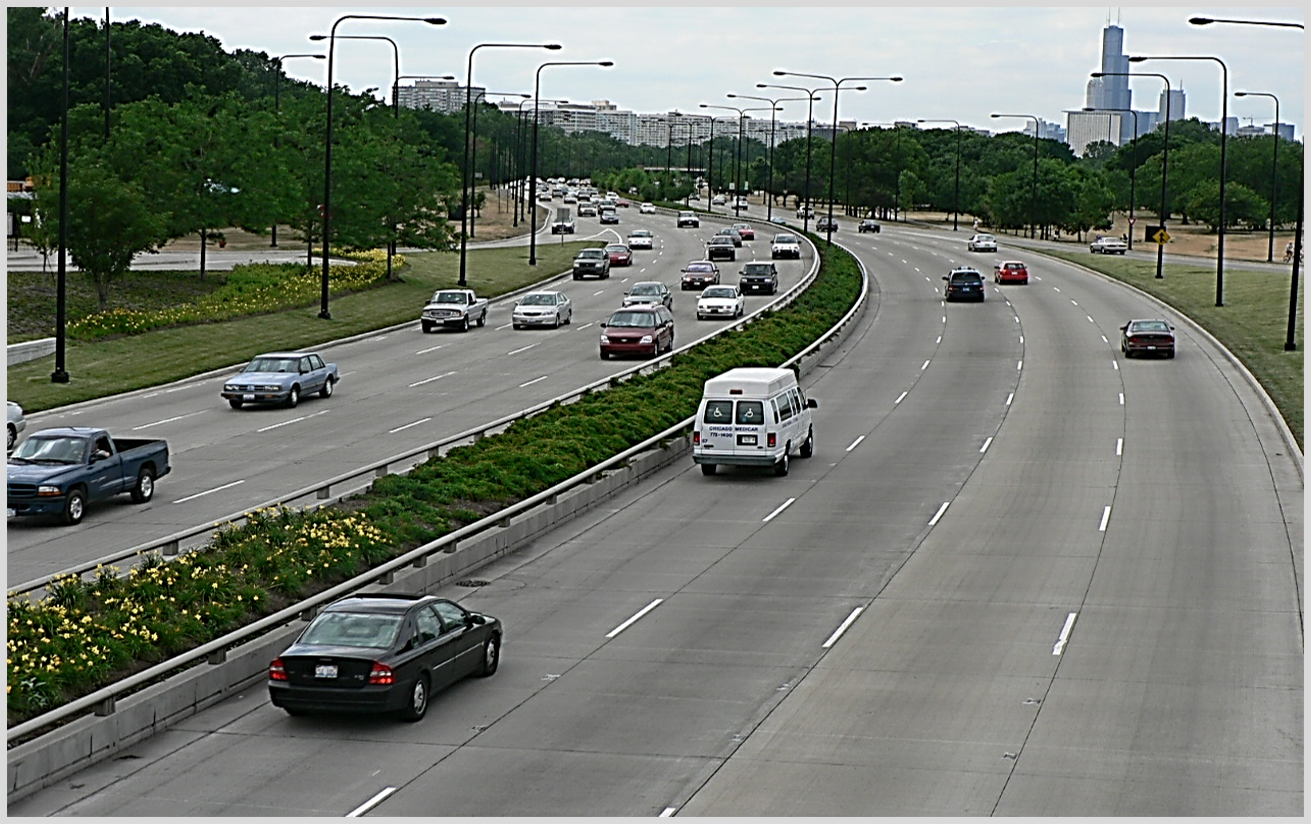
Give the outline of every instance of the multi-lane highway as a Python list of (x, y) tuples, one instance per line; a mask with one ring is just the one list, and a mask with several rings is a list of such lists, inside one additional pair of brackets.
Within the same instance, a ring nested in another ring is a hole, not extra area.
[[(462, 683), (436, 698), (427, 718), (415, 726), (377, 719), (285, 716), (258, 687), (9, 808), (12, 815), (791, 815), (1302, 815), (1303, 804), (1302, 472), (1267, 407), (1207, 336), (1139, 294), (1067, 264), (1031, 257), (1029, 286), (988, 286), (984, 304), (942, 304), (942, 274), (964, 262), (984, 271), (1017, 251), (970, 255), (960, 235), (888, 226), (879, 235), (840, 234), (872, 274), (875, 295), (860, 327), (805, 382), (816, 409), (817, 453), (782, 478), (742, 469), (704, 477), (689, 459), (509, 556), (440, 592), (502, 619), (508, 635), (497, 676)], [(1126, 318), (1163, 313), (1179, 327), (1175, 360), (1123, 360), (1115, 336)], [(483, 370), (513, 369), (502, 349), (478, 346)], [(466, 349), (491, 327), (466, 337), (435, 340)], [(500, 381), (514, 386), (546, 367), (542, 363)], [(451, 381), (446, 391), (497, 393)], [(397, 421), (421, 411), (398, 400)]]
[[(676, 347), (698, 340), (725, 325), (725, 321), (698, 321), (695, 314), (696, 292), (679, 292), (680, 270), (688, 261), (703, 258), (705, 240), (724, 224), (711, 220), (698, 229), (676, 229), (673, 214), (645, 215), (628, 208), (619, 226), (600, 226), (595, 219), (580, 219), (577, 238), (611, 242), (635, 228), (650, 228), (656, 237), (653, 250), (636, 250), (632, 267), (613, 267), (610, 279), (573, 281), (568, 274), (549, 283), (569, 295), (574, 305), (573, 323), (558, 330), (512, 330), (510, 322), (512, 300), (493, 304), (486, 327), (464, 332), (421, 333), (417, 305), (413, 323), (322, 349), (326, 359), (337, 363), (343, 377), (332, 399), (308, 398), (296, 408), (231, 408), (218, 396), (221, 386), (239, 367), (154, 389), (31, 416), (28, 431), (63, 425), (95, 425), (121, 436), (166, 438), (174, 471), (159, 481), (153, 502), (137, 507), (124, 496), (92, 509), (79, 527), (63, 527), (47, 519), (11, 519), (8, 524), (8, 576), (13, 583), (31, 580), (254, 507), (277, 496), (516, 412), (632, 366), (632, 361), (599, 359), (599, 326), (620, 303), (623, 293), (637, 280), (662, 280), (675, 291)], [(723, 282), (736, 284), (743, 261), (769, 258), (768, 228), (758, 240), (745, 242), (734, 262), (719, 262)], [(783, 291), (795, 284), (814, 262), (808, 252), (802, 261), (778, 261)], [(754, 311), (775, 300), (768, 296), (747, 296), (747, 311)]]

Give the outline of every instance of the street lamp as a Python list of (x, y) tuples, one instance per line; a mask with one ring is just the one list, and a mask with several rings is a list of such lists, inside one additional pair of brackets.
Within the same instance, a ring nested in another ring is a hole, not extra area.
[(778, 105), (779, 103), (806, 100), (810, 100), (813, 106), (813, 100), (819, 98), (803, 97), (773, 99), (761, 96), (741, 95), (729, 93), (726, 97), (735, 98), (750, 99), (770, 103), (771, 116), (770, 139), (768, 158), (767, 211), (767, 221), (772, 223), (773, 177), (773, 154), (775, 139), (775, 127), (776, 121), (775, 112), (782, 109)]
[[(517, 228), (521, 213), (526, 217), (527, 208), (522, 206), (521, 202), (526, 194), (526, 188), (524, 184), (524, 168), (526, 164), (523, 156), (527, 129), (523, 127), (524, 114), (523, 105), (533, 99), (528, 95), (524, 95), (517, 107), (515, 134), (516, 177), (515, 192), (515, 205), (513, 225)], [(567, 103), (567, 99), (559, 99), (546, 101), (555, 104), (562, 104)], [(530, 204), (533, 209), (537, 204)]]
[(372, 15), (343, 15), (336, 20), (331, 27), (329, 37), (326, 129), (325, 150), (325, 192), (323, 205), (323, 237), (321, 303), (321, 310), (318, 316), (322, 319), (331, 319), (329, 308), (329, 269), (331, 210), (331, 172), (333, 120), (332, 115), (333, 81), (336, 29), (339, 24), (348, 19), (368, 19), (424, 22), (431, 25), (445, 25), (445, 18)]
[(1031, 216), (1030, 237), (1036, 239), (1036, 196), (1040, 117), (1024, 114), (1006, 114), (992, 113), (991, 118), (1012, 117), (1020, 117), (1032, 119), (1034, 123), (1034, 146), (1033, 169), (1031, 192)]
[(1138, 63), (1150, 60), (1178, 60), (1185, 61), (1210, 60), (1220, 64), (1222, 71), (1222, 110), (1220, 134), (1220, 175), (1219, 218), (1217, 252), (1216, 307), (1223, 307), (1224, 246), (1226, 217), (1226, 171), (1227, 101), (1228, 97), (1227, 66), (1222, 60), (1213, 56), (1132, 56), (1127, 59), (1132, 63)]
[(916, 123), (951, 122), (955, 124), (956, 138), (955, 196), (953, 222), (953, 231), (958, 231), (959, 203), (960, 165), (961, 155), (961, 124), (955, 119), (918, 119)]
[(548, 66), (590, 66), (613, 67), (613, 61), (605, 60), (603, 61), (558, 61), (543, 63), (537, 68), (535, 76), (534, 105), (534, 119), (533, 123), (529, 201), (531, 214), (530, 233), (530, 250), (529, 265), (536, 266), (536, 218), (537, 214), (536, 203), (537, 155), (540, 101), (540, 83), (541, 71)]
[(472, 180), (472, 171), (470, 167), (471, 112), (472, 106), (472, 75), (474, 55), (478, 49), (486, 47), (497, 48), (541, 48), (549, 50), (558, 50), (563, 47), (558, 43), (540, 44), (505, 43), (483, 43), (475, 46), (469, 52), (466, 79), (466, 91), (464, 145), (461, 202), (461, 228), (458, 284), (462, 287), (467, 286), (467, 239), (469, 230), (468, 221), (470, 207)]
[[(1292, 270), (1289, 315), (1285, 351), (1292, 351), (1296, 350), (1295, 333), (1297, 294), (1302, 252), (1302, 238), (1304, 211), (1305, 184), (1299, 187), (1299, 200), (1294, 242), (1294, 258), (1292, 262)], [(1225, 20), (1200, 17), (1192, 17), (1189, 22), (1195, 25), (1204, 25), (1214, 22), (1262, 26), (1304, 28), (1304, 24), (1270, 21), (1237, 20), (1231, 19)]]
[(1275, 118), (1273, 130), (1273, 148), (1271, 202), (1269, 229), (1268, 262), (1273, 262), (1275, 226), (1275, 205), (1277, 193), (1277, 159), (1279, 140), (1279, 125), (1280, 119), (1278, 98), (1272, 93), (1236, 91), (1234, 97), (1257, 96), (1269, 97), (1274, 100), (1275, 112)]
[(62, 85), (62, 100), (60, 126), (59, 226), (58, 237), (55, 370), (51, 375), (52, 383), (69, 383), (70, 377), (65, 368), (66, 330), (66, 251), (68, 208), (67, 183), (68, 167), (69, 64), (70, 51), (69, 36), (69, 8), (65, 6), (62, 24), (63, 54)]
[[(881, 81), (900, 82), (904, 79), (900, 76), (872, 77), (855, 77), (835, 78), (822, 75), (791, 72), (776, 70), (772, 73), (776, 76), (793, 76), (831, 81), (834, 90), (832, 136), (832, 147), (830, 155), (830, 173), (828, 189), (829, 195), (828, 224), (826, 241), (831, 247), (831, 237), (834, 226), (833, 209), (836, 194), (834, 186), (838, 116), (838, 95), (842, 83), (860, 81)], [(854, 89), (860, 91), (866, 88), (862, 86)]]
[[(1168, 169), (1169, 132), (1171, 116), (1171, 85), (1169, 79), (1163, 74), (1147, 72), (1095, 72), (1090, 75), (1095, 78), (1107, 76), (1153, 76), (1162, 80), (1166, 87), (1166, 119), (1165, 123), (1162, 168), (1161, 195), (1161, 204), (1158, 217), (1160, 227), (1159, 232), (1164, 233), (1167, 214), (1167, 192), (1166, 188)], [(1163, 279), (1163, 255), (1164, 243), (1158, 236), (1157, 240), (1158, 248), (1156, 272), (1155, 279)], [(1132, 228), (1129, 235), (1132, 239)]]
[[(283, 73), (283, 61), (287, 59), (300, 58), (309, 58), (321, 60), (326, 59), (324, 54), (290, 54), (274, 57), (276, 64), (274, 76), (275, 100), (275, 121), (280, 119), (280, 79)], [(277, 236), (278, 221), (275, 215), (271, 229), (271, 248), (278, 247)], [(275, 131), (275, 149), (280, 146), (280, 135)]]
[[(1135, 222), (1134, 207), (1135, 209), (1136, 172), (1138, 157), (1137, 148), (1138, 130), (1138, 114), (1134, 109), (1114, 108), (1097, 109), (1092, 107), (1084, 107), (1082, 111), (1091, 112), (1095, 111), (1114, 112), (1127, 112), (1133, 115), (1134, 125), (1134, 133), (1131, 152), (1132, 158), (1130, 166), (1131, 178), (1131, 185), (1129, 215), (1129, 228), (1127, 244), (1129, 250), (1132, 250)], [(1167, 97), (1167, 108), (1169, 102)]]
[(811, 210), (810, 203), (811, 151), (813, 116), (813, 102), (819, 98), (817, 91), (805, 87), (771, 84), (757, 83), (756, 88), (778, 88), (804, 92), (808, 95), (810, 103), (808, 107), (806, 142), (806, 164), (804, 190), (804, 200), (805, 206), (802, 210), (803, 220), (803, 232), (808, 232), (808, 224)]
[[(473, 136), (470, 161), (471, 169), (476, 170), (476, 141), (477, 101), (480, 97), (485, 101), (488, 96), (507, 97), (518, 97), (525, 100), (530, 98), (530, 95), (523, 93), (501, 92), (490, 92), (483, 90), (474, 101), (472, 132)], [(472, 213), (469, 217), (469, 236), (473, 237), (475, 233), (475, 223)], [(476, 183), (476, 171), (471, 175), (471, 179)]]
[(734, 217), (740, 217), (742, 190), (741, 159), (744, 130), (745, 113), (749, 111), (775, 111), (775, 107), (765, 107), (743, 108), (728, 106), (706, 104), (702, 103), (699, 107), (732, 110), (739, 113), (738, 119), (739, 131), (735, 165), (734, 198)]

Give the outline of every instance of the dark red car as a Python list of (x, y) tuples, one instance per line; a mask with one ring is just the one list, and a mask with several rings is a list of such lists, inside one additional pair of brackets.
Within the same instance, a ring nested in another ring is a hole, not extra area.
[(742, 240), (747, 241), (754, 240), (755, 234), (753, 227), (746, 223), (736, 223), (731, 227), (737, 230)]
[(632, 266), (632, 253), (630, 247), (624, 244), (610, 244), (605, 247), (605, 250), (608, 255), (612, 266)]
[(1027, 285), (1029, 277), (1026, 263), (1018, 261), (1004, 261), (994, 266), (994, 281), (998, 284), (1017, 283)]
[(1174, 327), (1164, 320), (1158, 319), (1138, 319), (1130, 321), (1122, 327), (1121, 346), (1122, 352), (1127, 359), (1137, 354), (1161, 355), (1172, 359), (1175, 355), (1175, 337), (1173, 333)]
[(663, 351), (672, 350), (674, 341), (674, 320), (671, 311), (662, 304), (647, 304), (627, 307), (615, 311), (602, 326), (600, 338), (600, 357), (607, 360), (613, 355), (635, 354), (653, 357)]

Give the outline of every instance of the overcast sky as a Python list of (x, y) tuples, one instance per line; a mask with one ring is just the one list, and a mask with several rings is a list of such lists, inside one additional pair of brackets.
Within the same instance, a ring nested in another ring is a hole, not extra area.
[[(401, 75), (453, 75), (464, 83), (471, 48), (481, 43), (561, 43), (563, 50), (481, 47), (474, 56), (473, 83), (494, 92), (532, 92), (536, 69), (542, 62), (614, 60), (614, 67), (550, 67), (542, 71), (541, 97), (583, 102), (602, 99), (636, 112), (701, 111), (698, 104), (760, 106), (764, 103), (727, 99), (726, 93), (787, 98), (797, 92), (755, 88), (758, 82), (817, 87), (828, 81), (773, 76), (775, 70), (841, 77), (903, 75), (904, 82), (870, 81), (865, 92), (842, 89), (838, 118), (866, 122), (944, 118), (995, 131), (1020, 130), (1025, 119), (989, 119), (992, 112), (1032, 114), (1064, 127), (1066, 111), (1083, 107), (1089, 73), (1099, 70), (1103, 27), (1110, 23), (1123, 27), (1126, 55), (1212, 56), (1227, 63), (1229, 91), (1270, 92), (1279, 98), (1281, 122), (1295, 123), (1298, 140), (1304, 136), (1304, 30), (1232, 24), (1190, 25), (1190, 16), (1302, 23), (1303, 7), (925, 7), (665, 6), (621, 8), (610, 6), (372, 6), (360, 5), (261, 7), (110, 7), (111, 19), (155, 22), (173, 31), (200, 31), (217, 38), (228, 52), (242, 47), (274, 56), (327, 50), (307, 36), (328, 33), (337, 19), (350, 14), (445, 17), (446, 25), (348, 18), (337, 26), (337, 35), (386, 35), (398, 43)], [(1221, 115), (1221, 67), (1212, 60), (1137, 63), (1131, 70), (1164, 74), (1187, 94), (1187, 115), (1215, 122)], [(372, 87), (389, 94), (396, 58), (388, 42), (338, 41), (333, 80), (357, 92)], [(1229, 115), (1264, 125), (1275, 119), (1269, 97), (1229, 98)], [(1134, 109), (1154, 111), (1163, 83), (1155, 77), (1133, 78)], [(284, 63), (289, 76), (325, 85), (328, 61), (297, 59)], [(786, 103), (781, 119), (805, 121), (805, 103)], [(832, 119), (832, 95), (814, 105), (817, 120)], [(103, 18), (105, 7), (72, 7), (73, 16)]]

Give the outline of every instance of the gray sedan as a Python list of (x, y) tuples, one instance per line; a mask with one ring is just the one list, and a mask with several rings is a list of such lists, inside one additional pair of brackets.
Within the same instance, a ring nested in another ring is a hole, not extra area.
[(246, 403), (280, 404), (294, 408), (303, 396), (316, 391), (324, 398), (330, 397), (339, 378), (337, 364), (325, 362), (316, 352), (275, 352), (258, 355), (247, 365), (243, 371), (226, 382), (221, 392), (232, 408), (239, 409)]
[(568, 296), (559, 291), (539, 291), (526, 294), (515, 305), (512, 314), (512, 324), (514, 329), (521, 329), (532, 326), (549, 326), (553, 328), (569, 324), (572, 316), (572, 305)]

